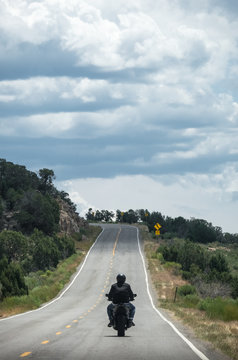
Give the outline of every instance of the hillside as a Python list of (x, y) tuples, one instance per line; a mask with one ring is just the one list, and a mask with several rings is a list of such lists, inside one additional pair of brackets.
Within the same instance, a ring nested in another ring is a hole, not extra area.
[(36, 228), (49, 235), (55, 232), (61, 232), (70, 234), (78, 231), (87, 224), (83, 218), (80, 218), (76, 211), (76, 207), (69, 198), (67, 193), (63, 191), (59, 191), (54, 187), (53, 182), (55, 178), (54, 171), (47, 169), (43, 169), (39, 170), (39, 176), (35, 173), (28, 170), (23, 166), (14, 164), (3, 159), (0, 159), (0, 230), (11, 230), (20, 231), (26, 234), (30, 234)]
[(39, 170), (39, 175), (26, 169), (25, 166), (17, 165), (0, 158), (0, 300), (6, 297), (16, 295), (23, 295), (28, 293), (28, 288), (25, 283), (25, 278), (29, 273), (48, 269), (55, 268), (61, 259), (65, 259), (75, 253), (75, 239), (80, 240), (88, 225), (84, 219), (79, 217), (76, 211), (76, 207), (69, 198), (67, 193), (58, 191), (53, 184), (55, 176), (53, 171), (48, 169), (43, 169)]

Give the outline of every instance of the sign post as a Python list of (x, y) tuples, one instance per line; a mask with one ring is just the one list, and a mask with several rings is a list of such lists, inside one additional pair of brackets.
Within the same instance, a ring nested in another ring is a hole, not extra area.
[(160, 228), (162, 227), (159, 223), (155, 223), (157, 224), (154, 226), (155, 230), (156, 228), (155, 235), (159, 236), (157, 235), (160, 235)]

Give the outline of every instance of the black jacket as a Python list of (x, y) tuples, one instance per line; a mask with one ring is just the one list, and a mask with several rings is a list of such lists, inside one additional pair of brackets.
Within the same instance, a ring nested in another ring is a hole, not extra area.
[(129, 284), (125, 283), (124, 284), (116, 283), (111, 286), (111, 287), (108, 298), (110, 301), (111, 299), (114, 304), (123, 303), (127, 303), (132, 300), (134, 299), (133, 293)]

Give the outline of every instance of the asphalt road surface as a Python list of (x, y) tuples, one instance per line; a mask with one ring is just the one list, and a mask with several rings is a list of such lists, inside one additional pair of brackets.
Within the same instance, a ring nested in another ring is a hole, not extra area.
[[(43, 360), (72, 360), (105, 360), (109, 359), (118, 360), (205, 360), (221, 360), (220, 355), (196, 341), (194, 347), (194, 342), (183, 336), (180, 330), (167, 320), (154, 308), (149, 290), (146, 272), (137, 229), (129, 226), (111, 225), (105, 225), (101, 233), (72, 282), (59, 297), (37, 310), (20, 315), (0, 320), (0, 360), (11, 360), (21, 358)], [(105, 296), (118, 273), (125, 273), (133, 291), (138, 294), (134, 304), (136, 308), (135, 322), (136, 326), (127, 330), (125, 337), (117, 337), (116, 331), (107, 327), (108, 321), (106, 313), (108, 302)]]

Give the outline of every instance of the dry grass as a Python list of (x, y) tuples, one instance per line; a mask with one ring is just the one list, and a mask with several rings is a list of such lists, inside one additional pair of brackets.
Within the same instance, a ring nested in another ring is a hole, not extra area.
[(150, 276), (156, 292), (159, 306), (168, 309), (172, 315), (176, 320), (182, 320), (195, 334), (198, 338), (208, 341), (216, 348), (220, 350), (234, 360), (238, 360), (238, 321), (225, 322), (218, 320), (211, 320), (206, 316), (205, 312), (192, 308), (185, 308), (181, 302), (174, 303), (175, 288), (188, 283), (179, 276), (173, 273), (173, 268), (166, 268), (154, 255), (159, 245), (159, 243), (153, 240), (145, 229), (140, 229), (144, 240), (144, 249), (146, 254)]

